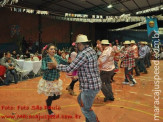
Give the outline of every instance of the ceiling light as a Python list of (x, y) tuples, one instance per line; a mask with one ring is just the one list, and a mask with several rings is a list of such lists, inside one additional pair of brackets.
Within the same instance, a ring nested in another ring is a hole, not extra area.
[(112, 8), (113, 7), (111, 3), (110, 5), (107, 6), (107, 8)]

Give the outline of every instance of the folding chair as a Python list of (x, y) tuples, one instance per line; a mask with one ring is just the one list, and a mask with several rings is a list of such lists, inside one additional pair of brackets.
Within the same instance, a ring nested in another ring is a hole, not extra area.
[(29, 78), (27, 74), (29, 72), (27, 70), (23, 70), (23, 69), (17, 62), (16, 67), (17, 68), (15, 68), (19, 77), (19, 78), (22, 82), (23, 77), (26, 77), (28, 80)]

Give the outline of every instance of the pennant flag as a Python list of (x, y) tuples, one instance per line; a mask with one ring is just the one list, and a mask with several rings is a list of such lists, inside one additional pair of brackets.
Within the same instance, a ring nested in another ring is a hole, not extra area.
[(157, 18), (153, 18), (149, 17), (151, 18), (146, 17), (147, 28), (147, 32), (149, 37), (152, 35), (150, 34), (158, 33), (158, 29)]

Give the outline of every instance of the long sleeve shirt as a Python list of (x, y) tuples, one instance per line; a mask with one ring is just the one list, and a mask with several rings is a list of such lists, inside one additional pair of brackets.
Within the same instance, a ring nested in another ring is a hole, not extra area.
[(140, 47), (139, 50), (139, 56), (140, 58), (144, 58), (145, 57), (147, 52), (146, 51), (146, 47), (144, 46), (142, 47)]
[[(7, 68), (10, 66), (6, 63), (8, 58), (4, 57), (1, 59), (1, 65), (5, 66)], [(17, 62), (14, 58), (10, 57), (11, 63), (12, 61), (14, 68), (16, 66)]]
[(72, 52), (70, 56), (71, 57), (71, 61), (72, 61), (76, 58), (77, 54), (76, 52)]
[(98, 60), (99, 66), (100, 66), (100, 70), (105, 71), (111, 71), (115, 68), (114, 61), (114, 55), (112, 54), (114, 50), (112, 49), (114, 48), (107, 46), (109, 47), (106, 47), (100, 56)]
[(134, 51), (134, 58), (138, 58), (138, 47), (135, 45), (132, 46), (132, 47)]
[(97, 56), (96, 52), (90, 47), (88, 47), (84, 48), (81, 52), (80, 51), (74, 61), (69, 65), (68, 66), (64, 65), (58, 65), (57, 68), (58, 69), (62, 71), (68, 72), (72, 72), (76, 70), (78, 71), (78, 76), (80, 84), (80, 89), (85, 91), (86, 90), (100, 90), (101, 88), (101, 82), (102, 84), (100, 77), (99, 68), (98, 70)]
[(121, 53), (121, 58), (123, 62), (122, 63), (122, 67), (126, 67), (130, 68), (135, 67), (135, 63), (134, 54), (134, 49), (133, 51), (132, 47), (128, 46), (130, 47), (125, 48), (124, 52)]
[(145, 47), (146, 49), (146, 53), (150, 53), (150, 47), (146, 45)]
[[(59, 70), (55, 69), (48, 69), (47, 64), (48, 62), (52, 62), (51, 58), (47, 55), (47, 56), (42, 59), (42, 64), (41, 68), (43, 71), (43, 79), (49, 81), (51, 81), (58, 80), (60, 76), (60, 74)], [(63, 59), (59, 56), (56, 54), (55, 53), (54, 57), (56, 60), (58, 64), (68, 64), (67, 61), (68, 60)]]

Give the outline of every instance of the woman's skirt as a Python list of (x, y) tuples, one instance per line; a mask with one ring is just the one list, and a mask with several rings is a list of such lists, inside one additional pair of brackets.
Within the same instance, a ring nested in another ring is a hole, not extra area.
[(38, 94), (45, 94), (47, 96), (53, 96), (54, 94), (57, 95), (61, 95), (62, 94), (61, 89), (62, 91), (62, 80), (61, 79), (52, 81), (47, 81), (43, 79), (40, 79), (38, 86), (38, 91), (37, 89)]

